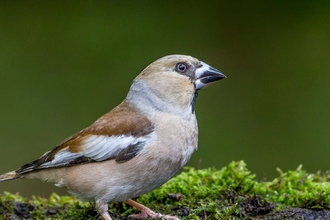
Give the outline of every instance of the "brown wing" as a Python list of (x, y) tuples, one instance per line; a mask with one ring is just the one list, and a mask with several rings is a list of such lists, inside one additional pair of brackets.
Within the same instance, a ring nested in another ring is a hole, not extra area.
[(78, 164), (114, 159), (118, 162), (124, 162), (138, 155), (147, 141), (154, 129), (152, 123), (144, 116), (138, 113), (134, 107), (125, 101), (124, 101), (110, 112), (102, 116), (90, 126), (85, 129), (66, 139), (59, 144), (52, 150), (46, 153), (40, 158), (25, 165), (15, 172), (22, 173), (29, 172), (38, 169), (53, 167), (70, 166)]

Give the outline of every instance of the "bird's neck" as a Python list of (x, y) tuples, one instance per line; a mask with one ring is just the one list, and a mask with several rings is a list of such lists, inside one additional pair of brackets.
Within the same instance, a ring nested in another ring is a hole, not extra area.
[(173, 97), (165, 97), (159, 93), (155, 92), (155, 90), (150, 87), (146, 82), (140, 80), (134, 82), (131, 87), (129, 92), (126, 98), (127, 101), (133, 104), (138, 107), (140, 111), (147, 115), (152, 115), (156, 112), (166, 112), (172, 114), (179, 115), (180, 117), (187, 118), (195, 117), (194, 106), (195, 101), (197, 96), (197, 92), (193, 92), (187, 100), (186, 103), (182, 104), (175, 99), (177, 94), (174, 94)]

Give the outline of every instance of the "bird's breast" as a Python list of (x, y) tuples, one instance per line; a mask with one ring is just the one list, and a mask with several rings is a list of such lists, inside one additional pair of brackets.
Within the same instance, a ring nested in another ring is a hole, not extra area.
[(146, 154), (150, 157), (157, 157), (153, 159), (159, 163), (166, 163), (175, 167), (179, 169), (186, 164), (189, 160), (193, 152), (197, 149), (198, 139), (198, 130), (196, 118), (192, 113), (190, 118), (183, 118), (176, 115), (171, 115), (167, 113), (160, 113), (151, 119), (155, 126), (154, 137), (149, 146), (146, 147)]

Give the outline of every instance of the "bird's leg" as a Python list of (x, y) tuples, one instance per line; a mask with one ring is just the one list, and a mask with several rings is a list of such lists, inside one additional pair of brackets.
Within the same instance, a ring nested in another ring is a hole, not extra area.
[(155, 212), (151, 210), (145, 206), (134, 201), (130, 199), (128, 199), (124, 202), (134, 207), (140, 211), (141, 213), (128, 216), (130, 217), (139, 219), (140, 218), (158, 218), (172, 220), (179, 220), (178, 218), (174, 216), (164, 215)]
[(102, 217), (106, 220), (112, 220), (112, 219), (109, 213), (108, 212), (108, 204), (102, 200), (97, 200), (96, 203), (96, 209), (98, 213), (102, 215)]

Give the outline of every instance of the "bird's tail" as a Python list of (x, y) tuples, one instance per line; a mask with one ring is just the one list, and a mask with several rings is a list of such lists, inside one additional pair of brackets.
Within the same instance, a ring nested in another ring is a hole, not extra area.
[(0, 182), (3, 181), (13, 180), (14, 179), (19, 178), (19, 177), (16, 172), (17, 171), (10, 171), (12, 172), (8, 172), (4, 174), (0, 175)]

